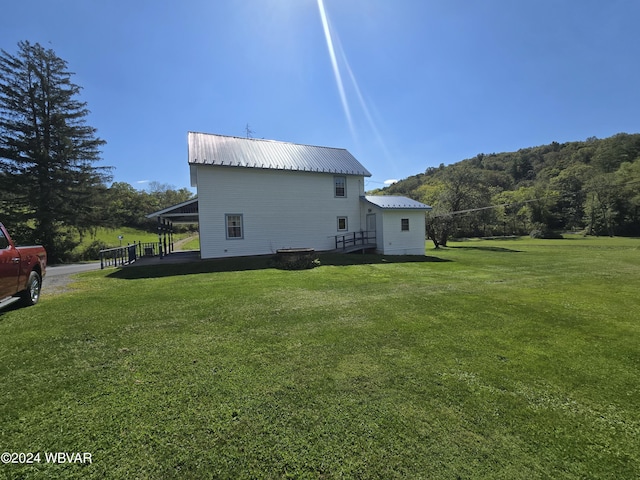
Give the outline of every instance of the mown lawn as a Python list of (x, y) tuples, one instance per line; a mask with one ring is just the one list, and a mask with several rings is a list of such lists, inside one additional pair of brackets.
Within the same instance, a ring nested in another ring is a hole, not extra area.
[(179, 247), (177, 246), (180, 250), (199, 250), (200, 248), (200, 242), (199, 235), (195, 235), (191, 234), (193, 235), (189, 237), (188, 236), (185, 242), (180, 243)]
[(640, 239), (576, 238), (560, 240), (467, 241), (439, 250), (428, 249), (427, 257), (323, 256), (321, 267), (303, 271), (275, 270), (264, 259), (209, 261), (187, 266), (139, 267), (82, 274), (72, 293), (44, 297), (37, 306), (0, 314), (0, 450), (11, 452), (91, 452), (92, 464), (44, 464), (26, 465), (0, 464), (0, 478), (433, 478), (437, 479), (638, 478), (640, 474)]
[[(102, 242), (109, 247), (119, 247), (117, 246), (142, 242), (143, 243), (149, 243), (158, 242), (158, 237), (157, 233), (142, 230), (129, 227), (111, 228), (100, 227), (92, 234), (86, 234), (81, 240), (81, 244), (76, 248), (80, 250), (89, 246), (92, 242), (97, 241)], [(174, 241), (189, 237), (193, 233), (184, 232), (174, 234)], [(118, 238), (122, 235), (122, 239)]]

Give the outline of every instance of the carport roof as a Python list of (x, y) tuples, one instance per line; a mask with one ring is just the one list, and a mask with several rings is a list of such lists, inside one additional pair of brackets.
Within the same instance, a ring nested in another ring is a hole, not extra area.
[(198, 223), (198, 198), (194, 197), (193, 199), (181, 203), (147, 215), (146, 218), (158, 218), (161, 220), (165, 219), (174, 224), (183, 224)]

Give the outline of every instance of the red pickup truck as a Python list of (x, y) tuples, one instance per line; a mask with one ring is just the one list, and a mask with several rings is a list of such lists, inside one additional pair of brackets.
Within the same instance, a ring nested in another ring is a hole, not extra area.
[(34, 305), (38, 301), (43, 279), (45, 275), (47, 258), (45, 249), (41, 246), (16, 247), (7, 231), (2, 223), (0, 223), (0, 309), (5, 307), (17, 301), (21, 301), (24, 306)]

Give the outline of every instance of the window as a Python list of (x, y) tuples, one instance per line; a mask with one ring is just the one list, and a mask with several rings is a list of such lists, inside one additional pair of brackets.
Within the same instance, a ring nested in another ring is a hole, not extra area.
[(7, 238), (4, 235), (2, 231), (0, 231), (0, 250), (3, 249), (7, 248), (9, 245)]
[(348, 229), (348, 222), (347, 217), (337, 217), (337, 230), (340, 231), (347, 231)]
[(227, 239), (243, 239), (243, 218), (241, 214), (225, 214), (226, 224)]
[(334, 179), (334, 189), (335, 197), (346, 197), (346, 177), (342, 176), (335, 176)]
[(405, 218), (401, 219), (401, 231), (409, 231), (409, 220), (408, 218)]

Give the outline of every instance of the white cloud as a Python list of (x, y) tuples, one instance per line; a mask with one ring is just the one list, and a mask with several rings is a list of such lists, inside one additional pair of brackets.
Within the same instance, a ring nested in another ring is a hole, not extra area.
[(384, 183), (386, 185), (391, 185), (396, 183), (399, 181), (396, 179), (387, 179), (389, 180), (385, 180)]

